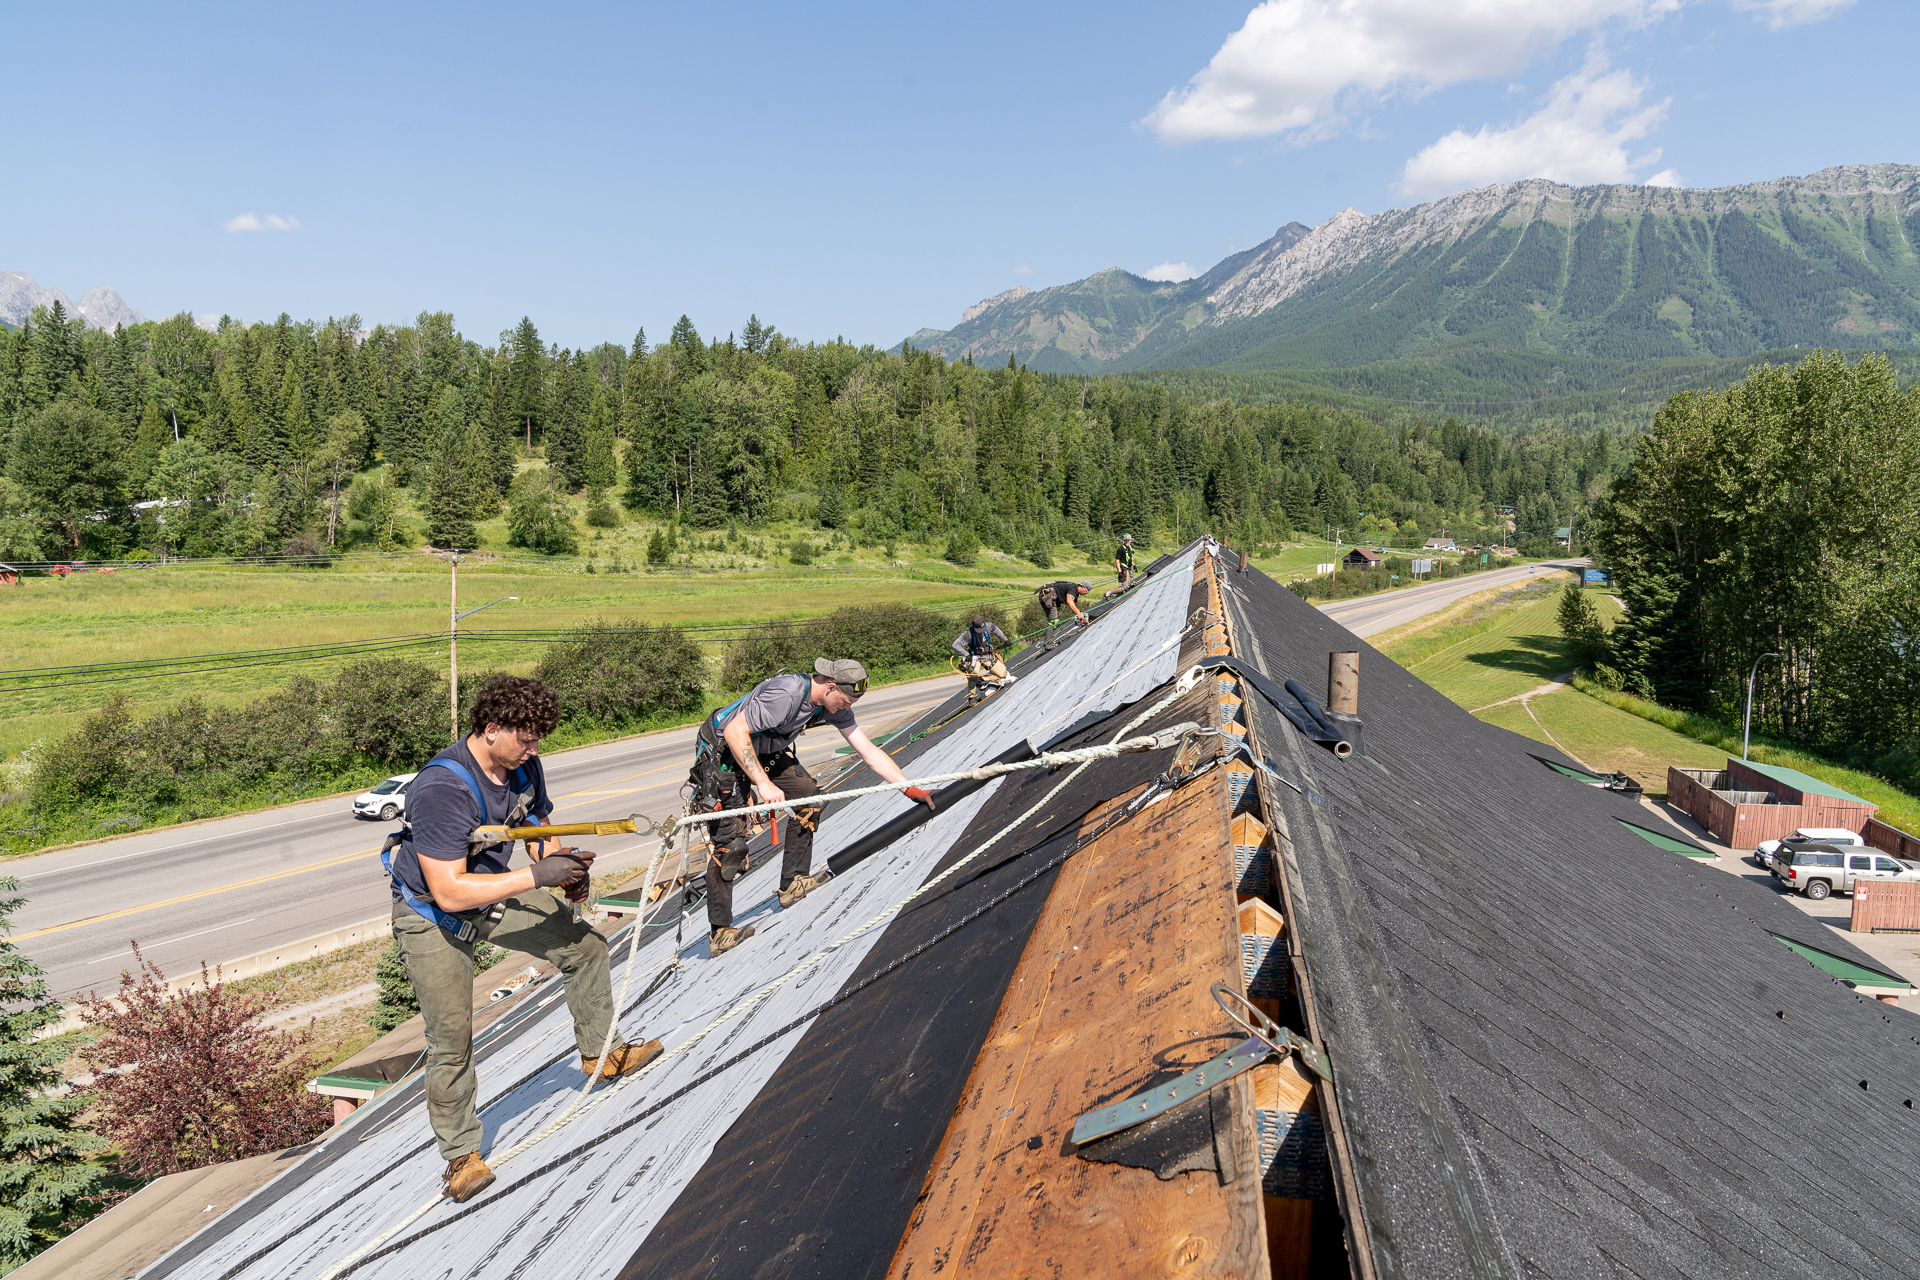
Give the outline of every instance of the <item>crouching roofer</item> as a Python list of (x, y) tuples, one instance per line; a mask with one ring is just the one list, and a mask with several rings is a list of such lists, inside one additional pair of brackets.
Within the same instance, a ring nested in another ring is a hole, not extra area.
[(1016, 677), (1009, 674), (1001, 656), (995, 649), (995, 640), (1010, 646), (1011, 642), (999, 626), (982, 615), (975, 614), (969, 625), (952, 643), (951, 648), (959, 660), (960, 668), (967, 675), (970, 692), (978, 693), (983, 686), (1003, 687), (1016, 681)]
[[(869, 685), (865, 668), (858, 661), (817, 659), (814, 675), (781, 674), (760, 682), (748, 694), (710, 715), (699, 731), (690, 779), (696, 809), (709, 812), (818, 795), (819, 785), (797, 760), (795, 742), (810, 726), (831, 724), (883, 782), (905, 783), (906, 777), (892, 759), (871, 742), (857, 724), (851, 707)], [(733, 927), (733, 884), (747, 868), (750, 827), (745, 818), (729, 818), (710, 823), (711, 851), (706, 868), (707, 906), (711, 931), (710, 954), (718, 957), (756, 932)], [(820, 811), (818, 807), (774, 812), (776, 838), (782, 850), (779, 899), (782, 908), (791, 907), (824, 881), (825, 875), (810, 875), (814, 825)], [(906, 788), (905, 795), (932, 808), (932, 795), (919, 788)]]
[(1090, 579), (1074, 582), (1062, 580), (1044, 585), (1036, 591), (1036, 597), (1048, 621), (1048, 629), (1045, 646), (1050, 651), (1056, 643), (1052, 628), (1057, 625), (1062, 604), (1068, 608), (1083, 627), (1090, 625), (1090, 618), (1081, 610), (1078, 600), (1092, 590)]
[(615, 1019), (606, 940), (547, 889), (564, 889), (575, 902), (585, 899), (593, 853), (528, 841), (531, 866), (510, 870), (511, 844), (470, 845), (470, 834), (481, 825), (540, 825), (552, 809), (536, 747), (559, 720), (558, 696), (538, 680), (502, 675), (483, 687), (471, 713), (469, 735), (429, 760), (408, 790), (408, 826), (390, 838), (382, 856), (393, 885), (392, 928), (423, 1015), (428, 1052), (425, 1089), (429, 1119), (447, 1167), (443, 1191), (460, 1203), (491, 1186), (494, 1176), (479, 1153), (483, 1130), (475, 1106), (477, 1082), (472, 1053), (473, 950), (476, 938), (545, 959), (560, 970), (584, 1072), (608, 1080), (637, 1070), (662, 1052), (657, 1039), (634, 1046), (614, 1037), (604, 1059), (599, 1058)]

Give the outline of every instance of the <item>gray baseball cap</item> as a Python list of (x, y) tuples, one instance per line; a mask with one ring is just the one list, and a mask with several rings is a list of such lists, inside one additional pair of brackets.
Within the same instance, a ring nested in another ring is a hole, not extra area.
[(1082, 591), (1090, 591), (1092, 585), (1090, 580), (1082, 580), (1079, 584)]
[(850, 659), (834, 659), (818, 658), (815, 663), (815, 670), (818, 675), (833, 682), (851, 696), (857, 698), (866, 691), (868, 678), (867, 670), (860, 662)]

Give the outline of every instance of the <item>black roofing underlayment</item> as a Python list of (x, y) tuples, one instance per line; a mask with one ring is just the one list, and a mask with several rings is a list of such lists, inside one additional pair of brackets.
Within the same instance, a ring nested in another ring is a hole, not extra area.
[[(1051, 872), (889, 977), (818, 1017), (731, 1128), (621, 1272), (619, 1280), (663, 1280), (667, 1277), (884, 1277), (973, 1066), (1056, 877)], [(1102, 760), (1087, 770), (982, 864), (891, 922), (847, 987), (856, 984), (1014, 885), (1072, 842), (1087, 812), (1145, 783), (1168, 765), (1172, 749)], [(1063, 770), (1030, 770), (1007, 776), (928, 876), (937, 874), (1018, 816), (1060, 781)], [(1066, 750), (1107, 740), (1135, 714), (1167, 694), (1164, 687), (1050, 749)], [(1211, 687), (1204, 682), (1136, 732), (1207, 718)], [(1205, 643), (1198, 630), (1183, 641), (1180, 670), (1195, 662)], [(897, 758), (911, 775), (911, 761), (938, 742), (937, 734), (907, 747)], [(1033, 678), (1049, 657), (1042, 652), (1017, 664), (1022, 679)], [(863, 767), (838, 785), (853, 789), (877, 780)], [(958, 695), (921, 722), (934, 724), (961, 705)]]
[(1366, 755), (1338, 761), (1251, 697), (1256, 734), (1284, 783), (1264, 783), (1291, 837), (1289, 936), (1303, 953), (1319, 1029), (1327, 1042), (1372, 1256), (1380, 1276), (1604, 1276), (1671, 1277), (1920, 1275), (1920, 1018), (1855, 993), (1791, 953), (1773, 934), (1880, 967), (1768, 889), (1649, 845), (1614, 820), (1661, 825), (1627, 798), (1584, 785), (1538, 763), (1539, 744), (1478, 721), (1257, 570), (1223, 575), (1235, 654), (1272, 677), (1324, 689), (1329, 650), (1358, 649)]

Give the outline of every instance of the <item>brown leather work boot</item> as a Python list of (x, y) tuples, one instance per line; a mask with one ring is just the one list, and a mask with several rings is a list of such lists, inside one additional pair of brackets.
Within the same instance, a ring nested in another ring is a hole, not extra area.
[(495, 1180), (495, 1175), (476, 1151), (449, 1161), (443, 1180), (443, 1194), (457, 1203), (463, 1203), (490, 1187)]
[(790, 908), (814, 890), (826, 882), (828, 877), (825, 873), (817, 875), (804, 875), (796, 877), (787, 887), (779, 891), (778, 898), (783, 909)]
[(755, 933), (754, 927), (750, 926), (743, 929), (728, 926), (714, 931), (710, 936), (710, 956), (717, 957), (732, 949)]
[(612, 1080), (639, 1070), (664, 1052), (659, 1040), (650, 1040), (639, 1045), (625, 1044), (610, 1051), (604, 1059), (583, 1057), (581, 1067), (588, 1076), (606, 1080)]

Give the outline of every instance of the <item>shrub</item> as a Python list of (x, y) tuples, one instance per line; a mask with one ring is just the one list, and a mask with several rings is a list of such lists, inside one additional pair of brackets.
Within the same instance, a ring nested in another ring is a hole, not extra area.
[(90, 994), (80, 1001), (83, 1020), (105, 1033), (82, 1052), (97, 1077), (96, 1130), (120, 1149), (127, 1170), (148, 1178), (282, 1149), (313, 1137), (329, 1125), (332, 1113), (327, 1100), (304, 1089), (315, 1063), (301, 1050), (312, 1032), (281, 1035), (260, 1024), (269, 1004), (263, 997), (235, 996), (203, 966), (199, 985), (170, 993), (163, 973), (135, 947), (138, 975), (124, 971), (114, 999)]
[(668, 559), (667, 535), (664, 529), (655, 529), (647, 544), (646, 559), (647, 564), (665, 564)]
[(698, 646), (680, 629), (631, 622), (611, 623), (595, 621), (583, 626), (547, 648), (533, 674), (559, 693), (563, 717), (613, 728), (667, 712), (684, 713), (697, 709), (703, 701), (705, 665)]
[(980, 549), (980, 541), (969, 528), (954, 531), (941, 557), (961, 567), (970, 567), (976, 562)]
[(355, 663), (341, 670), (332, 687), (331, 708), (335, 726), (353, 752), (365, 755), (384, 766), (411, 766), (424, 761), (446, 744), (447, 687), (438, 672), (422, 664), (397, 658), (378, 658)]
[(1053, 568), (1054, 560), (1051, 549), (1044, 534), (1036, 533), (1030, 540), (1023, 556), (1039, 568), (1048, 569)]
[(606, 529), (619, 527), (620, 520), (617, 512), (608, 500), (604, 489), (597, 489), (590, 492), (585, 521), (588, 526), (597, 529)]
[(817, 548), (804, 537), (798, 537), (793, 540), (789, 552), (789, 561), (794, 564), (804, 566), (812, 564), (819, 552)]
[(549, 554), (574, 554), (579, 546), (572, 519), (572, 508), (561, 482), (547, 468), (533, 468), (516, 477), (511, 487), (507, 520), (510, 544)]

